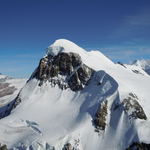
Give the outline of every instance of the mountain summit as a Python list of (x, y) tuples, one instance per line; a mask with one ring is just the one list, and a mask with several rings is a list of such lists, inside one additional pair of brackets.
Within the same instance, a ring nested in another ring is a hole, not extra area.
[(90, 79), (94, 72), (95, 71), (83, 63), (82, 58), (79, 54), (85, 53), (86, 56), (86, 51), (69, 41), (65, 40), (57, 40), (55, 43), (47, 48), (46, 56), (40, 60), (39, 66), (33, 74), (32, 77), (37, 79), (40, 81), (39, 85), (41, 86), (43, 83), (48, 81), (50, 82), (52, 86), (59, 85), (60, 89), (66, 88), (64, 89), (69, 88), (74, 91), (82, 90), (84, 86), (88, 84)]
[(10, 150), (16, 149), (19, 150), (64, 150), (103, 150), (105, 149), (124, 150), (134, 142), (149, 143), (150, 130), (149, 128), (150, 120), (149, 101), (150, 77), (139, 74), (136, 74), (118, 64), (115, 64), (100, 52), (98, 51), (92, 51), (88, 52), (70, 41), (63, 39), (58, 40), (47, 48), (45, 56), (41, 59), (37, 67), (24, 87), (20, 91), (17, 97), (7, 105), (1, 108), (0, 133), (1, 135), (0, 140), (3, 145), (6, 144)]

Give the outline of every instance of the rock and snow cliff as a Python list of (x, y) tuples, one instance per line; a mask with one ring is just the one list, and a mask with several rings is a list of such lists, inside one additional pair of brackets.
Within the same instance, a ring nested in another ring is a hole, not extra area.
[(119, 65), (116, 65), (101, 53), (97, 51), (86, 52), (85, 50), (68, 40), (60, 39), (48, 47), (46, 54), (40, 61), (38, 66), (35, 70), (26, 84), (19, 93), (16, 99), (1, 109), (3, 109), (3, 117), (0, 121), (0, 142), (7, 145), (9, 149), (28, 150), (93, 150), (91, 149), (100, 150), (114, 150), (124, 150), (134, 142), (139, 142), (149, 143), (150, 131), (149, 125), (150, 113), (149, 105), (150, 103), (149, 98), (150, 80), (150, 76), (137, 75), (128, 69)]

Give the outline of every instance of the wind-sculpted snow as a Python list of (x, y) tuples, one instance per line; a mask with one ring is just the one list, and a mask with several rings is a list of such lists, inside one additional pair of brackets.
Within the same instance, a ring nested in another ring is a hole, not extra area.
[(39, 126), (37, 123), (28, 121), (29, 120), (26, 120), (27, 126), (33, 129), (35, 132), (40, 133), (42, 132), (36, 127), (34, 126)]
[(47, 48), (47, 50), (46, 55), (50, 55), (53, 56), (57, 55), (63, 51), (65, 49), (63, 47), (59, 46), (52, 46), (54, 47), (50, 46)]
[(40, 142), (36, 142), (32, 144), (29, 148), (29, 150), (54, 150), (56, 149), (52, 146), (51, 146), (47, 143), (41, 144)]

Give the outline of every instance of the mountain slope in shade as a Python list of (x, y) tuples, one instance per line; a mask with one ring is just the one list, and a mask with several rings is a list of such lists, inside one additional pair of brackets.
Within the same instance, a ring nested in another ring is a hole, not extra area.
[(9, 149), (30, 150), (74, 150), (102, 150), (106, 149), (117, 150), (123, 150), (130, 146), (134, 142), (141, 141), (139, 142), (149, 143), (150, 131), (149, 125), (150, 113), (149, 105), (150, 103), (149, 99), (150, 95), (149, 91), (150, 87), (150, 80), (149, 76), (138, 75), (127, 69), (119, 65), (116, 65), (100, 52), (96, 51), (87, 52), (83, 49), (70, 41), (64, 39), (60, 39), (48, 47), (46, 54), (40, 61), (38, 66), (35, 70), (26, 84), (19, 93), (16, 99), (3, 108), (2, 118), (0, 121), (0, 134), (2, 135), (0, 138), (1, 143), (7, 145)]

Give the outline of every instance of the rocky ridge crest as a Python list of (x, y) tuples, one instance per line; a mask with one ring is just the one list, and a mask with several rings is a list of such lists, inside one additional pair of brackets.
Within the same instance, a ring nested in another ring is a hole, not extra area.
[(39, 86), (42, 86), (45, 82), (49, 81), (52, 87), (53, 86), (57, 85), (60, 87), (58, 88), (65, 89), (69, 88), (73, 91), (75, 91), (82, 90), (86, 84), (87, 85), (88, 85), (91, 78), (91, 77), (95, 71), (87, 66), (83, 63), (79, 54), (70, 52), (69, 53), (65, 53), (63, 52), (59, 54), (54, 56), (48, 55), (40, 60), (39, 66), (38, 66), (36, 70), (33, 74), (31, 78), (35, 78), (39, 80), (40, 81)]

